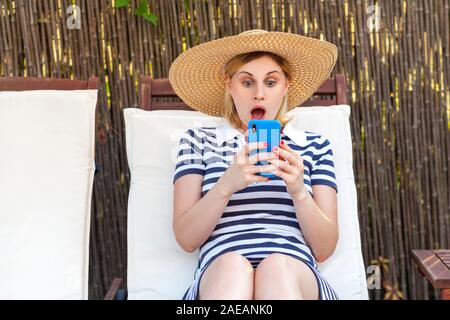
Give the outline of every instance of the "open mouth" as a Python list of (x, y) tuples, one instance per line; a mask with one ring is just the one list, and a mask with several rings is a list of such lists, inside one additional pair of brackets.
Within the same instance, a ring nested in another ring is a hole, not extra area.
[(263, 118), (265, 114), (265, 109), (257, 106), (258, 107), (254, 107), (251, 112), (252, 117), (252, 121), (254, 119), (263, 119)]

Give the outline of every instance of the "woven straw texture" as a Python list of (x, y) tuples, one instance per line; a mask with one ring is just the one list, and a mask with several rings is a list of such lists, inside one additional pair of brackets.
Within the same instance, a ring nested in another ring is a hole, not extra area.
[(284, 32), (269, 32), (262, 30), (250, 30), (235, 36), (226, 37), (198, 45), (179, 55), (172, 64), (169, 71), (169, 79), (174, 90), (185, 103), (194, 109), (213, 116), (224, 116), (224, 105), (225, 83), (223, 73), (223, 69), (227, 62), (238, 54), (255, 51), (267, 51), (275, 53), (285, 58), (291, 66), (293, 76), (288, 93), (288, 102), (289, 110), (299, 105), (311, 97), (314, 93), (329, 76), (337, 58), (337, 50), (336, 46), (328, 42), (312, 38)]

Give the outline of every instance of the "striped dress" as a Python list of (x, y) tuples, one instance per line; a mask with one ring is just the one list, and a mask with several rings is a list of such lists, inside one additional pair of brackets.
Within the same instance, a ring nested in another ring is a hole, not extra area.
[[(200, 280), (205, 270), (216, 257), (228, 252), (236, 252), (247, 258), (254, 268), (266, 257), (273, 253), (282, 253), (298, 259), (310, 267), (317, 279), (320, 300), (334, 300), (339, 298), (336, 293), (319, 271), (311, 250), (305, 243), (295, 212), (293, 202), (286, 190), (286, 185), (281, 178), (277, 177), (267, 182), (256, 182), (233, 194), (212, 234), (199, 248), (199, 259), (193, 282), (183, 296), (183, 300), (193, 300), (198, 299)], [(187, 174), (198, 174), (203, 176), (202, 197), (209, 191), (228, 167), (234, 155), (245, 143), (245, 136), (223, 119), (222, 123), (215, 127), (194, 127), (184, 132), (179, 142), (173, 184), (179, 178)], [(297, 129), (288, 123), (282, 130), (281, 139), (302, 156), (304, 163), (304, 185), (312, 195), (312, 185), (327, 185), (337, 190), (336, 180), (334, 170), (333, 153), (329, 140), (319, 134)]]

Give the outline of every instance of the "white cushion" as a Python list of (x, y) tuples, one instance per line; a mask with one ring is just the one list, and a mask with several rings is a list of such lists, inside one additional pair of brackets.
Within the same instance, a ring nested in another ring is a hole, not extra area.
[(91, 197), (95, 167), (94, 163), (95, 111), (97, 99), (97, 90), (38, 90), (17, 92), (0, 92), (0, 196), (0, 277), (2, 278), (0, 288), (0, 299), (88, 299), (88, 261)]
[[(128, 299), (180, 299), (191, 284), (197, 264), (198, 252), (186, 253), (178, 245), (172, 232), (173, 180), (178, 143), (183, 133), (194, 126), (216, 126), (221, 118), (212, 117), (196, 111), (146, 111), (134, 108), (124, 109), (126, 132), (127, 155), (131, 178), (128, 206)], [(349, 120), (350, 108), (347, 104), (338, 106), (298, 108), (292, 110), (293, 116), (292, 123), (300, 129), (320, 133), (327, 137), (333, 146), (338, 194), (338, 207), (340, 238), (334, 254), (324, 263), (319, 264), (319, 268), (342, 299), (368, 299), (365, 272), (361, 251), (361, 244), (357, 210), (357, 202), (352, 163), (352, 145)]]
[(294, 116), (291, 121), (294, 126), (309, 131), (319, 133), (328, 138), (333, 149), (336, 178), (338, 189), (338, 218), (340, 234), (337, 246), (333, 254), (324, 262), (319, 264), (319, 269), (338, 294), (341, 299), (368, 299), (367, 283), (361, 248), (361, 242), (357, 206), (357, 197), (353, 166), (351, 129), (349, 119), (351, 110), (349, 105), (335, 105), (337, 106), (296, 108), (291, 111)]

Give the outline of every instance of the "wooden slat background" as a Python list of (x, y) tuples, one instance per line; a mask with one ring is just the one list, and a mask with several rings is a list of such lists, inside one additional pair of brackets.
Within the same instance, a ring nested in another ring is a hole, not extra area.
[[(132, 13), (139, 1), (132, 0), (130, 8), (115, 9), (111, 0), (0, 0), (0, 76), (34, 76), (85, 79), (95, 74), (101, 79), (96, 150), (97, 170), (93, 192), (90, 273), (90, 299), (102, 298), (114, 276), (126, 277), (126, 218), (129, 175), (127, 168), (122, 108), (138, 106), (138, 80), (140, 76), (167, 77), (170, 64), (183, 50), (203, 42), (255, 28), (291, 32), (324, 39), (337, 44), (340, 54), (334, 73), (346, 73), (349, 85), (355, 173), (363, 253), (366, 265), (378, 263), (382, 270), (382, 290), (369, 290), (373, 299), (408, 298), (436, 299), (436, 292), (420, 277), (413, 264), (411, 250), (450, 248), (450, 177), (448, 165), (450, 158), (449, 114), (450, 102), (450, 0), (367, 1), (331, 0), (266, 0), (205, 0), (149, 1), (149, 7), (159, 18), (156, 26)], [(80, 6), (81, 29), (68, 29), (66, 9), (72, 4)], [(373, 3), (380, 7), (380, 24), (378, 30), (369, 30), (370, 23), (375, 21), (377, 11), (371, 11)]]

